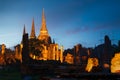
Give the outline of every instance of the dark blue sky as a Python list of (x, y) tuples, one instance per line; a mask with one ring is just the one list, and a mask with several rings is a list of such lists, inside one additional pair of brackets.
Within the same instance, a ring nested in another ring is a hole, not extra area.
[(41, 24), (42, 8), (44, 8), (45, 12), (47, 26), (50, 36), (55, 39), (56, 43), (57, 43), (64, 46), (64, 48), (71, 48), (75, 45), (79, 43), (80, 43), (85, 47), (93, 47), (96, 45), (103, 43), (104, 36), (107, 35), (112, 39), (112, 44), (117, 43), (120, 38), (120, 0), (0, 0), (0, 44), (4, 43), (8, 47), (14, 46), (15, 45), (21, 42), (24, 23), (26, 26), (26, 30), (29, 34), (31, 30), (32, 20), (33, 16), (34, 17), (35, 23), (36, 36), (38, 36), (40, 29)]

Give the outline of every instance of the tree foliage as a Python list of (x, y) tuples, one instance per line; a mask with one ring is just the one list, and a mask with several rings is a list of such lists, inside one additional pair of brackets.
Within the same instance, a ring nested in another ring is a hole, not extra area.
[(32, 53), (34, 55), (38, 56), (42, 56), (41, 53), (43, 49), (43, 44), (44, 42), (37, 39), (30, 39), (29, 42), (29, 49), (30, 53)]

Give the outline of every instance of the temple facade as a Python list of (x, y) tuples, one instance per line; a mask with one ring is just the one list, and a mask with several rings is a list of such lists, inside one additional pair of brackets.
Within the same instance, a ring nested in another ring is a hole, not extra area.
[[(55, 41), (52, 41), (47, 29), (46, 25), (46, 21), (44, 11), (44, 10), (43, 8), (42, 15), (42, 21), (39, 35), (37, 36), (39, 37), (36, 37), (35, 30), (34, 19), (32, 20), (32, 24), (31, 33), (29, 39), (37, 39), (41, 41), (44, 41), (44, 44), (42, 44), (43, 50), (42, 48), (41, 56), (37, 56), (33, 54), (35, 53), (30, 53), (30, 57), (37, 60), (56, 60), (62, 62), (63, 62), (63, 46), (59, 46), (56, 42), (55, 44)], [(19, 47), (16, 47), (16, 52), (17, 54), (23, 52), (21, 50), (23, 49), (20, 49), (19, 52), (17, 48)], [(26, 32), (25, 29), (25, 25), (24, 27), (23, 34), (27, 33)], [(19, 46), (22, 48), (22, 41), (21, 44)]]

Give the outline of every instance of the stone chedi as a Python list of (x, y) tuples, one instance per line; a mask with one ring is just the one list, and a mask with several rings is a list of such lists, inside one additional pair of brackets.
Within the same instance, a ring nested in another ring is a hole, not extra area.
[[(18, 61), (19, 59), (21, 63), (22, 61), (22, 53), (23, 43), (23, 39), (21, 43), (21, 44), (16, 45), (15, 48), (15, 57)], [(26, 33), (25, 24), (23, 30), (23, 35), (27, 34)]]
[(33, 17), (32, 23), (32, 27), (30, 37), (32, 39), (36, 38), (35, 33), (35, 28), (34, 23), (34, 19)]
[(51, 37), (50, 37), (46, 26), (46, 22), (44, 13), (44, 9), (43, 8), (42, 17), (42, 22), (39, 36), (38, 37), (39, 40), (44, 40), (46, 42), (44, 43), (51, 44)]
[[(57, 43), (56, 44), (54, 40), (52, 43), (51, 38), (49, 34), (46, 26), (46, 22), (44, 13), (44, 9), (43, 8), (42, 15), (42, 21), (39, 35), (38, 36), (37, 38), (35, 32), (34, 18), (32, 21), (31, 33), (29, 39), (30, 40), (31, 39), (35, 40), (34, 39), (40, 40), (38, 41), (42, 41), (45, 43), (42, 43), (42, 46), (43, 48), (40, 54), (42, 55), (38, 57), (39, 56), (34, 55), (34, 53), (29, 55), (31, 56), (30, 57), (37, 60), (54, 60), (58, 61), (63, 62), (63, 46), (59, 46)], [(25, 28), (24, 26), (23, 35), (25, 32)], [(22, 47), (22, 43), (23, 45), (22, 41), (20, 45), (21, 45), (21, 49)]]

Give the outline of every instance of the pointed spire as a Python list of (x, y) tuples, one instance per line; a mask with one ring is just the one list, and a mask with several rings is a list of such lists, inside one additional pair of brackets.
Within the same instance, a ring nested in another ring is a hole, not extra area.
[(43, 39), (47, 37), (47, 39), (49, 35), (46, 25), (45, 14), (44, 13), (44, 9), (43, 7), (42, 16), (42, 22), (41, 26), (40, 33), (38, 37), (39, 40), (45, 40)]
[(26, 32), (25, 25), (24, 23), (23, 34), (23, 36)]
[[(22, 37), (26, 34), (26, 30), (25, 25), (24, 23), (23, 33)], [(23, 44), (23, 40), (22, 38), (21, 44)]]
[(32, 21), (32, 26), (30, 38), (32, 38), (32, 39), (36, 37), (35, 34), (35, 30), (34, 21), (34, 17)]
[(47, 31), (46, 24), (45, 16), (44, 12), (44, 8), (43, 7), (42, 16), (42, 23), (41, 30)]

